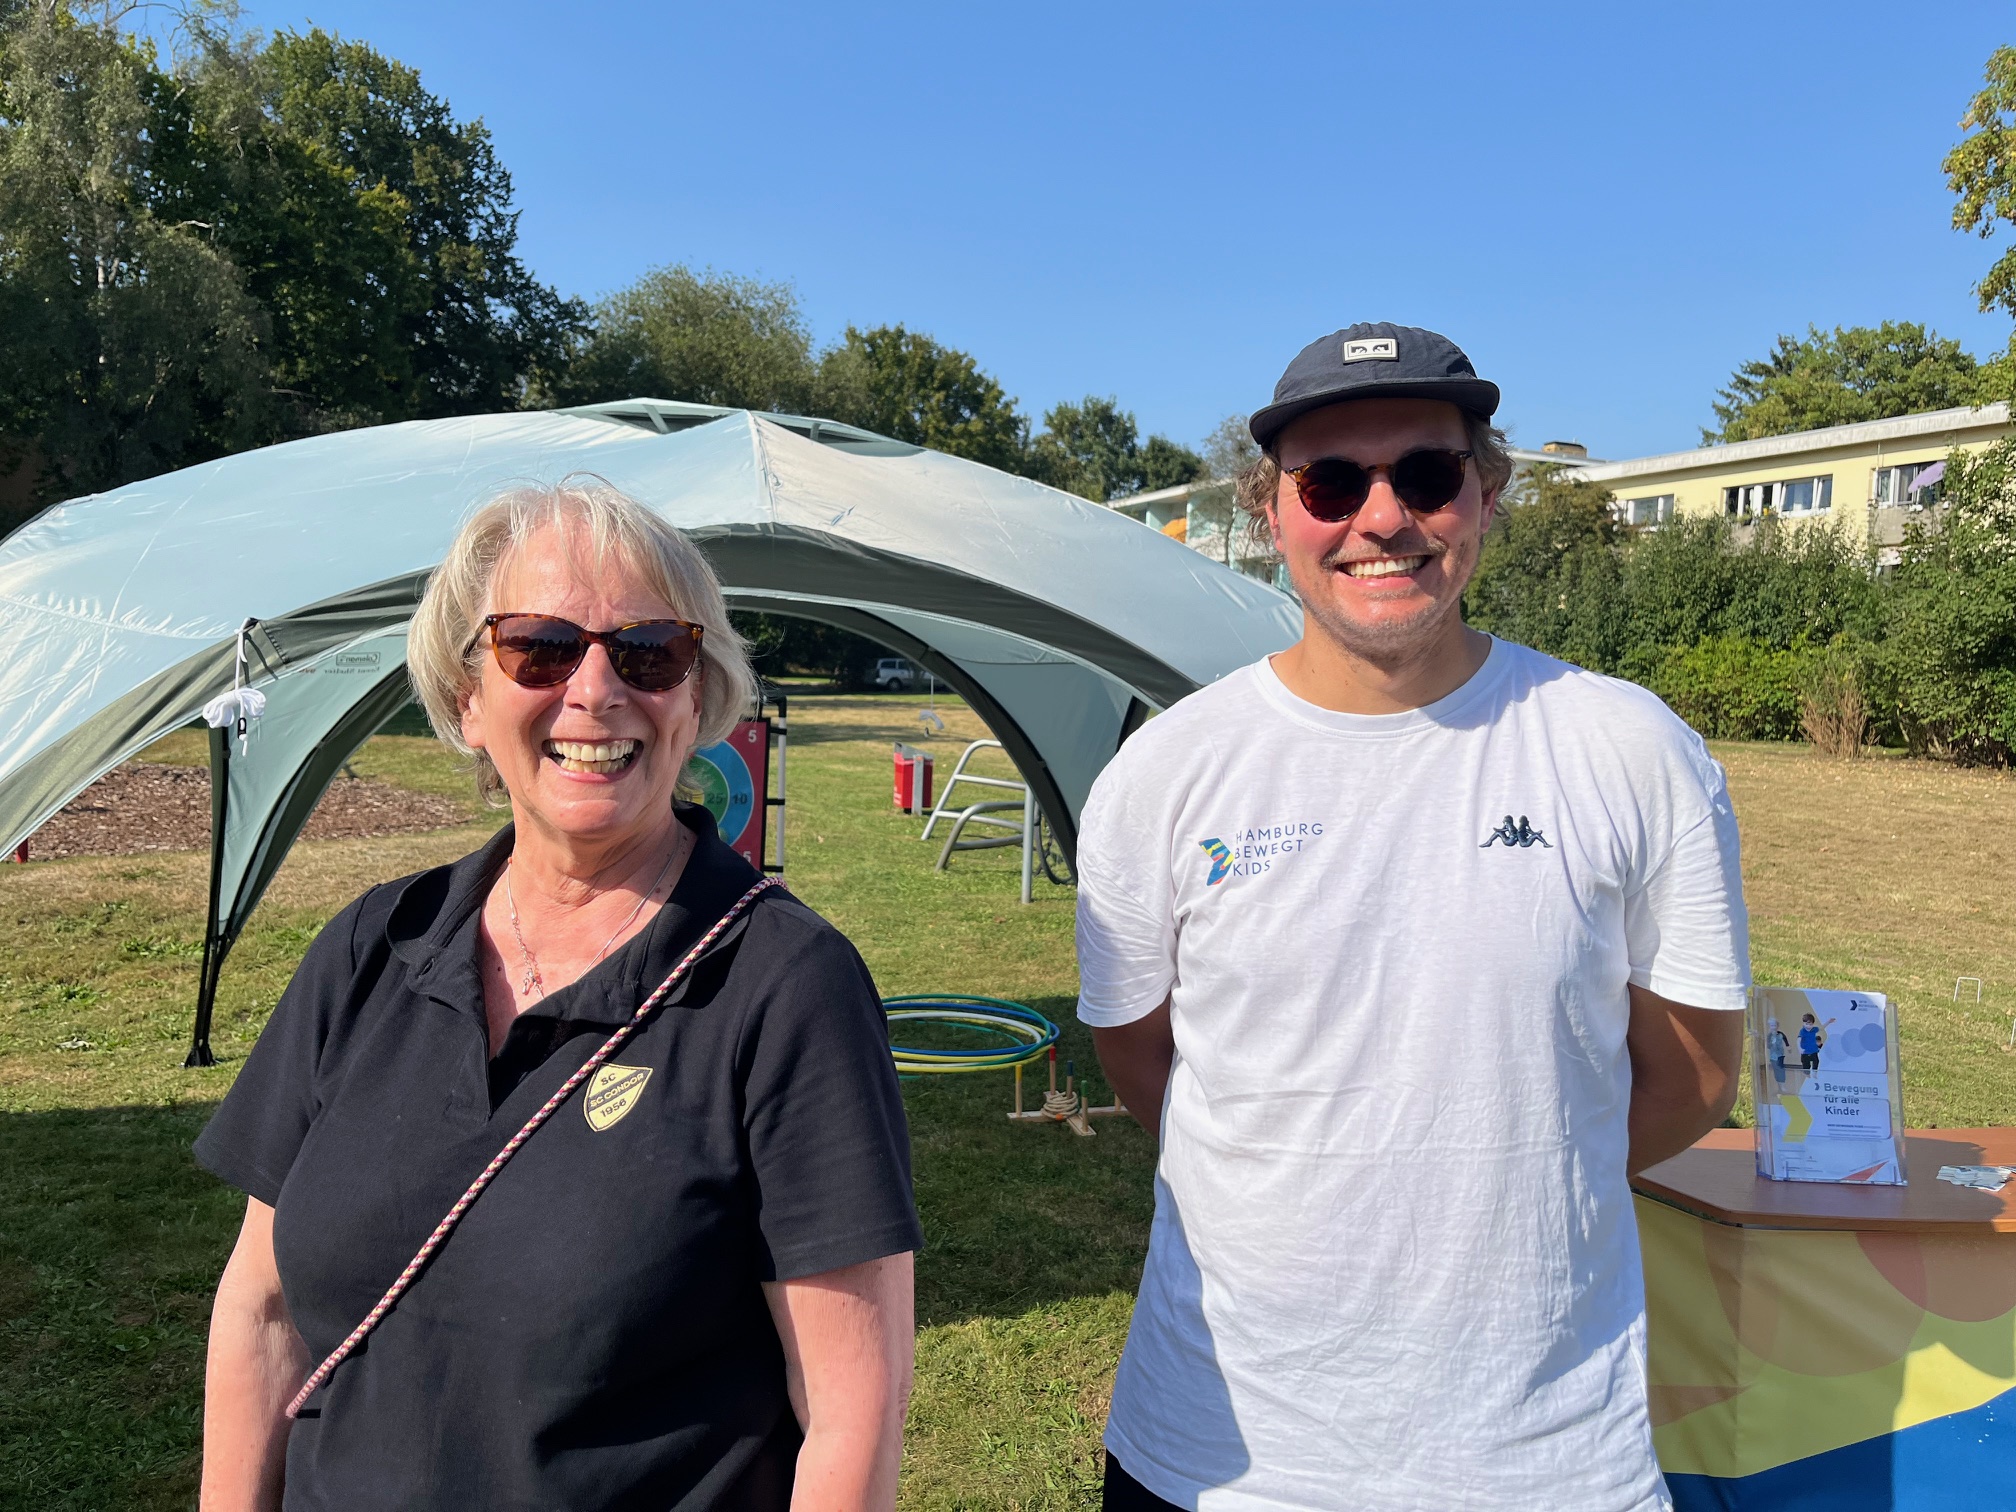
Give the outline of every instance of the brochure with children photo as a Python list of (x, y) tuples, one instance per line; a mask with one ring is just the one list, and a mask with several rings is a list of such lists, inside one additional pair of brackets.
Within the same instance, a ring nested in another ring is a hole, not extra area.
[(1758, 987), (1752, 994), (1750, 1021), (1757, 1124), (1757, 1168), (1760, 1175), (1775, 1180), (1891, 1185), (1905, 1185), (1899, 1067), (1891, 1006), (1885, 994)]

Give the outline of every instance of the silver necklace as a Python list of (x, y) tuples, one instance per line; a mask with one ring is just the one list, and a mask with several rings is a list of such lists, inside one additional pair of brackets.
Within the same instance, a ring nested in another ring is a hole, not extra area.
[[(520, 996), (543, 998), (547, 994), (537, 962), (523, 935), (511, 883), (510, 870), (515, 854), (507, 862), (504, 880), (509, 924), (525, 965), (519, 988)], [(590, 970), (604, 959), (615, 942), (633, 923), (664, 880), (683, 847), (683, 834), (677, 837), (669, 855), (651, 886), (608, 938), (590, 963)]]

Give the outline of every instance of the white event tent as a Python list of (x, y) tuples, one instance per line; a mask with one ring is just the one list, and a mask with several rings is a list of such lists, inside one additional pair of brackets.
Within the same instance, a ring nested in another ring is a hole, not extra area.
[(853, 630), (913, 659), (967, 698), (1014, 758), (1068, 853), (1092, 779), (1146, 714), (1293, 640), (1300, 618), (1288, 598), (1110, 510), (1025, 479), (828, 421), (643, 399), (582, 409), (404, 423), (313, 438), (245, 453), (56, 506), (0, 544), (0, 841), (10, 850), (91, 782), (231, 689), (242, 626), (248, 683), (268, 698), (247, 744), (213, 730), (213, 873), (193, 1063), (208, 1063), (207, 1020), (224, 956), (342, 761), (410, 697), (404, 668), (405, 628), (428, 577), (469, 509), (507, 485), (593, 472), (656, 509), (703, 545), (734, 607), (809, 618)]

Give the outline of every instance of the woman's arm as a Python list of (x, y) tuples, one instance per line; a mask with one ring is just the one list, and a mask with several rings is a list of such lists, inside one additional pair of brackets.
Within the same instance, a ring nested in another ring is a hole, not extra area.
[(272, 1243), (273, 1208), (248, 1197), (245, 1219), (216, 1294), (208, 1345), (201, 1501), (202, 1512), (272, 1512), (280, 1507), (288, 1426), (284, 1409), (310, 1370), (307, 1348), (294, 1328), (281, 1288)]
[(798, 1458), (792, 1512), (882, 1512), (895, 1506), (902, 1435), (914, 1364), (914, 1257), (908, 1252), (807, 1277), (764, 1285), (764, 1289), (785, 1354), (789, 1398), (805, 1436)]

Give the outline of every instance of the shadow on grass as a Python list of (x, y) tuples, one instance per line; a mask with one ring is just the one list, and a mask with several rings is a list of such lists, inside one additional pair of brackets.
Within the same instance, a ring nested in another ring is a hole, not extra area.
[[(0, 1505), (73, 1509), (168, 1509), (193, 1505), (200, 1439), (203, 1355), (211, 1297), (242, 1212), (243, 1199), (195, 1166), (188, 1151), (214, 1104), (0, 1114)], [(1100, 1119), (1093, 1140), (1054, 1124), (1011, 1124), (1012, 1072), (906, 1081), (918, 1196), (928, 1240), (917, 1279), (920, 1326), (1024, 1314), (1062, 1300), (1135, 1289), (1152, 1209), (1153, 1145), (1130, 1119)], [(1059, 1060), (1075, 1060), (1095, 1102), (1112, 1100), (1068, 998), (1032, 1004), (1066, 1027)], [(1046, 1078), (1040, 1065), (1027, 1072), (1026, 1103), (1039, 1104)]]
[(192, 1104), (174, 1108), (117, 1108), (0, 1115), (0, 1506), (89, 1509), (178, 1509), (193, 1506), (199, 1446), (203, 1355), (211, 1297), (242, 1213), (243, 1199), (195, 1166), (188, 1151), (214, 1105)]
[[(953, 734), (940, 734), (925, 727), (918, 716), (933, 704), (921, 690), (913, 694), (886, 695), (866, 694), (801, 699), (794, 695), (789, 718), (791, 744), (804, 746), (851, 742), (925, 742), (957, 752), (968, 740), (990, 733), (976, 720), (976, 734), (962, 738)], [(964, 701), (947, 696), (941, 689), (937, 707), (956, 722), (971, 717)]]
[(925, 729), (913, 717), (906, 723), (892, 720), (886, 723), (825, 724), (812, 724), (809, 719), (802, 722), (794, 715), (789, 737), (792, 748), (833, 743), (876, 742), (915, 744), (949, 740)]
[[(1130, 1117), (1098, 1118), (1095, 1138), (1086, 1139), (1055, 1123), (1011, 1123), (1012, 1071), (916, 1078), (903, 1084), (911, 1131), (916, 1191), (927, 1243), (918, 1268), (918, 1322), (923, 1328), (983, 1316), (1012, 1316), (1070, 1298), (1136, 1290), (1153, 1210), (1154, 1144)], [(1074, 1020), (1072, 999), (1051, 997), (1029, 1004), (1064, 1027), (1059, 1062), (1074, 1061), (1090, 1101), (1110, 1104), (1113, 1096), (1099, 1074), (1088, 1031)], [(1039, 1106), (1048, 1076), (1039, 1062), (1025, 1070), (1025, 1107)]]

